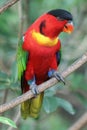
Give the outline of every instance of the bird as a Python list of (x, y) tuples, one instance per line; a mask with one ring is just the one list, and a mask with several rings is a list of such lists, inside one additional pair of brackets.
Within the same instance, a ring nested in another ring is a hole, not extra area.
[(33, 92), (34, 96), (33, 98), (29, 99), (21, 104), (21, 117), (22, 115), (23, 119), (27, 119), (28, 117), (37, 118), (38, 118), (40, 114), (40, 110), (42, 105), (44, 96), (44, 92), (39, 93), (37, 86), (38, 85), (48, 80), (52, 77), (54, 77), (63, 82), (64, 83), (65, 83), (64, 79), (62, 77), (57, 71), (59, 65), (61, 60), (61, 42), (59, 38), (60, 33), (64, 32), (69, 33), (69, 34), (73, 32), (74, 29), (73, 18), (72, 14), (68, 11), (63, 9), (53, 9), (43, 14), (38, 18), (37, 18), (35, 22), (31, 24), (29, 28), (26, 31), (23, 36), (20, 40), (18, 44), (17, 55), (18, 76), (18, 80), (19, 79), (21, 83), (21, 87), (22, 93), (25, 93), (30, 90)]

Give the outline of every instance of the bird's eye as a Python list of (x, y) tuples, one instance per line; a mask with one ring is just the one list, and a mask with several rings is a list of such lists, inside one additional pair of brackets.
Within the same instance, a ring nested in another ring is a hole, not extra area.
[(64, 19), (59, 17), (57, 17), (58, 20), (63, 21), (64, 21)]

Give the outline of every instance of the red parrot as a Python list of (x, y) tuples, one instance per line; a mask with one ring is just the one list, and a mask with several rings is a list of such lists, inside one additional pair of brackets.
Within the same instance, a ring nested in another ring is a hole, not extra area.
[(36, 96), (33, 98), (22, 103), (21, 106), (21, 113), (23, 118), (25, 119), (28, 117), (30, 117), (37, 118), (39, 114), (43, 99), (44, 93), (45, 92), (39, 93), (37, 86), (38, 85), (46, 81), (53, 76), (55, 76), (58, 80), (62, 80), (64, 82), (63, 78), (59, 75), (56, 71), (60, 62), (61, 56), (61, 43), (59, 37), (58, 37), (61, 32), (65, 32), (70, 33), (72, 32), (74, 27), (73, 24), (73, 18), (70, 12), (67, 11), (62, 9), (56, 9), (48, 12), (39, 17), (32, 25), (28, 28), (23, 37), (23, 42), (22, 39), (18, 45), (17, 57), (18, 67), (18, 76), (21, 81), (22, 94), (23, 93), (24, 93), (31, 89), (31, 90)]

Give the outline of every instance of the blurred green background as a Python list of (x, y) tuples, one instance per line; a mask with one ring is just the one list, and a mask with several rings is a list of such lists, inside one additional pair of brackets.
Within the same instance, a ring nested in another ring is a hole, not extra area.
[[(74, 32), (70, 35), (68, 35), (64, 33), (61, 34), (60, 37), (62, 44), (62, 60), (59, 69), (60, 72), (65, 69), (81, 56), (87, 51), (87, 1), (85, 0), (25, 0), (21, 0), (13, 6), (12, 7), (8, 9), (0, 15), (0, 104), (2, 104), (6, 102), (8, 102), (12, 99), (20, 95), (21, 95), (20, 83), (17, 79), (16, 57), (16, 53), (18, 41), (20, 37), (26, 30), (35, 20), (37, 18), (42, 14), (47, 11), (54, 9), (59, 8), (65, 9), (71, 12), (74, 18), (74, 24), (75, 28)], [(19, 106), (16, 107), (3, 113), (2, 115), (11, 119), (15, 121), (18, 127), (16, 130), (54, 130), (68, 130), (68, 129), (72, 124), (76, 122), (76, 121), (87, 109), (87, 65), (85, 64), (69, 76), (66, 79), (66, 85), (60, 84), (56, 85), (57, 87), (52, 88), (46, 91), (45, 98), (43, 104), (43, 105), (39, 119), (37, 120), (30, 119), (24, 120), (20, 117), (19, 110)], [(0, 124), (0, 130), (12, 130), (6, 125)], [(7, 2), (12, 1), (10, 0), (0, 0), (0, 7), (4, 6)], [(87, 126), (86, 125), (80, 130), (87, 130)], [(11, 129), (14, 130), (16, 129)]]

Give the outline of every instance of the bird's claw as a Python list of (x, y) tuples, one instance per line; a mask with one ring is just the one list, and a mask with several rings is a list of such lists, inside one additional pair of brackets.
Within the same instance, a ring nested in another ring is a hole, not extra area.
[(30, 88), (35, 97), (39, 94), (39, 91), (36, 84), (32, 84), (31, 83)]
[(55, 71), (53, 74), (53, 78), (54, 76), (59, 82), (62, 81), (65, 86), (65, 82), (63, 78), (60, 73), (59, 73)]

